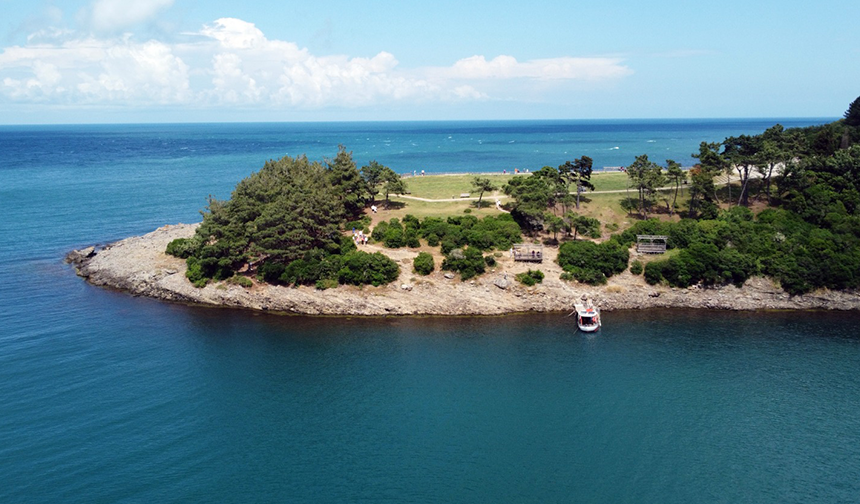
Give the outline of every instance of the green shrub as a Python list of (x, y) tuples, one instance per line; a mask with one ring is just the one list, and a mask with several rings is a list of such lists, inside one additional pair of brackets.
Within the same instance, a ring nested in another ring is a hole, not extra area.
[(413, 271), (418, 274), (423, 275), (428, 275), (435, 270), (435, 263), (432, 255), (426, 252), (420, 252), (413, 261)]
[(382, 242), (387, 231), (389, 226), (388, 222), (384, 221), (380, 221), (382, 222), (377, 223), (373, 230), (371, 234), (371, 238), (376, 242)]
[(484, 257), (485, 262), (488, 267), (494, 267), (496, 266), (496, 262), (495, 257), (491, 255), (488, 255)]
[(663, 279), (661, 264), (662, 261), (654, 261), (647, 263), (644, 267), (644, 277), (647, 283), (651, 285), (655, 285), (661, 282)]
[(280, 283), (280, 277), (284, 273), (286, 266), (282, 263), (271, 261), (267, 261), (259, 266), (257, 272), (258, 279), (259, 279), (267, 283), (274, 284)]
[(394, 218), (389, 222), (382, 239), (386, 247), (391, 248), (401, 248), (404, 244), (404, 230), (398, 219)]
[(339, 285), (337, 279), (321, 279), (316, 281), (315, 286), (316, 290), (325, 290), (331, 288), (335, 288)]
[(418, 236), (418, 229), (410, 227), (406, 229), (404, 240), (406, 246), (410, 248), (417, 248), (421, 246)]
[(396, 262), (379, 252), (371, 254), (361, 251), (355, 251), (343, 257), (340, 269), (337, 273), (338, 281), (343, 284), (362, 285), (369, 284), (377, 286), (389, 283), (397, 279), (400, 272), (399, 267)]
[(186, 263), (187, 267), (186, 276), (193, 285), (198, 288), (202, 288), (208, 283), (209, 279), (204, 275), (202, 267), (199, 260), (195, 257), (191, 256), (186, 259)]
[(245, 276), (239, 275), (235, 275), (225, 281), (228, 283), (234, 285), (238, 285), (244, 288), (251, 288), (253, 285), (253, 281), (249, 278)]
[(454, 249), (447, 255), (442, 264), (442, 269), (450, 271), (459, 272), (464, 281), (481, 274), (485, 272), (485, 260), (480, 250), (470, 247), (463, 249)]
[(469, 208), (465, 208), (463, 212), (466, 214), (469, 214), (473, 211)]
[(521, 283), (527, 286), (532, 286), (538, 283), (542, 283), (545, 276), (543, 272), (539, 270), (533, 270), (529, 269), (528, 271), (523, 273), (517, 274), (515, 278)]
[(630, 272), (634, 275), (641, 275), (643, 272), (644, 268), (642, 263), (638, 260), (634, 260), (631, 265), (630, 268)]
[(558, 262), (564, 270), (570, 272), (578, 281), (594, 285), (606, 283), (606, 279), (611, 276), (626, 271), (629, 259), (629, 253), (627, 249), (616, 241), (612, 240), (598, 244), (588, 241), (573, 241), (563, 243), (559, 248)]
[(165, 253), (179, 258), (186, 259), (195, 253), (198, 248), (198, 243), (195, 239), (178, 238), (171, 241), (166, 248)]

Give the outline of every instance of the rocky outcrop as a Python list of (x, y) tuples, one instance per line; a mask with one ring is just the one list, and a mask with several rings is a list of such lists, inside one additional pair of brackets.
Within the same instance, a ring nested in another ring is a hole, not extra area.
[[(143, 236), (129, 238), (98, 249), (92, 247), (69, 253), (67, 259), (87, 281), (93, 284), (124, 290), (132, 294), (179, 302), (315, 315), (489, 315), (522, 312), (568, 311), (574, 302), (584, 295), (593, 299), (601, 309), (696, 308), (731, 310), (804, 309), (859, 310), (860, 293), (853, 291), (819, 291), (801, 296), (790, 296), (767, 278), (752, 278), (741, 289), (733, 286), (682, 289), (647, 285), (641, 277), (626, 272), (612, 277), (607, 286), (593, 287), (559, 280), (561, 269), (555, 262), (556, 250), (546, 249), (544, 262), (540, 265), (517, 263), (507, 257), (497, 258), (497, 266), (487, 274), (464, 283), (449, 273), (437, 271), (425, 277), (413, 274), (409, 265), (418, 252), (404, 249), (391, 250), (370, 246), (363, 247), (371, 251), (379, 250), (401, 263), (401, 277), (387, 286), (375, 287), (342, 286), (334, 289), (318, 290), (312, 287), (286, 287), (255, 283), (250, 289), (223, 282), (196, 289), (185, 277), (186, 261), (164, 254), (167, 243), (176, 238), (192, 236), (197, 225), (178, 224), (163, 227)], [(529, 267), (541, 269), (546, 275), (543, 283), (527, 288), (512, 279), (516, 274), (526, 271)]]

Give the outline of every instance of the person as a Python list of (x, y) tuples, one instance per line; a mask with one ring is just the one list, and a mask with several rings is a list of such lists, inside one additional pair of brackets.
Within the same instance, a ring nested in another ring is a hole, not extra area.
[(423, 168), (421, 171), (421, 176), (423, 177), (425, 175), (425, 171)]
[(377, 213), (377, 206), (375, 205), (371, 205), (371, 209), (373, 213)]

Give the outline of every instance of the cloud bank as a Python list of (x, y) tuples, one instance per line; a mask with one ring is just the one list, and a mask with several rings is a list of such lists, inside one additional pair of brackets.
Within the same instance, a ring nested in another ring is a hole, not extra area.
[[(23, 46), (6, 47), (0, 54), (0, 100), (24, 103), (142, 107), (156, 104), (201, 107), (225, 105), (309, 109), (328, 107), (357, 107), (401, 103), (451, 103), (480, 100), (509, 99), (532, 85), (563, 87), (572, 83), (602, 83), (621, 79), (633, 73), (620, 59), (563, 57), (519, 62), (513, 56), (501, 55), (489, 60), (480, 55), (464, 58), (447, 67), (402, 69), (394, 55), (385, 51), (368, 58), (339, 55), (315, 55), (291, 42), (269, 39), (254, 24), (235, 18), (221, 18), (192, 33), (182, 33), (181, 42), (137, 41), (133, 35), (101, 36), (95, 34), (143, 22), (171, 5), (173, 0), (150, 0), (130, 6), (119, 0), (98, 0), (87, 14), (94, 31), (83, 35), (63, 30), (45, 30)], [(510, 96), (499, 96), (499, 89), (506, 89)]]

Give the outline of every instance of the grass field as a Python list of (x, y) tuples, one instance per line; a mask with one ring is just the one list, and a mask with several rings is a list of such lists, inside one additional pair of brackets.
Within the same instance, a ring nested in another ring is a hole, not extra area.
[[(432, 199), (444, 199), (459, 198), (461, 194), (470, 193), (472, 197), (477, 197), (479, 193), (471, 193), (472, 189), (471, 183), (477, 175), (471, 174), (456, 175), (435, 175), (412, 177), (404, 179), (411, 196)], [(597, 191), (604, 191), (623, 190), (627, 188), (627, 174), (619, 172), (610, 172), (608, 173), (594, 173), (591, 180)], [(494, 185), (500, 188), (495, 194), (499, 196), (503, 194), (501, 187), (514, 177), (527, 175), (492, 175), (479, 175), (489, 178)], [(493, 197), (485, 193), (485, 197)]]
[[(504, 203), (511, 200), (500, 190), (484, 194), (485, 207), (478, 209), (474, 199), (460, 198), (461, 194), (469, 192), (474, 174), (457, 175), (433, 175), (421, 177), (411, 177), (406, 179), (409, 194), (405, 197), (391, 195), (392, 206), (387, 209), (380, 205), (379, 212), (371, 215), (374, 223), (395, 218), (401, 219), (409, 213), (421, 219), (431, 216), (436, 217), (470, 214), (479, 218), (500, 213), (493, 203), (498, 198)], [(592, 180), (598, 191), (619, 191), (598, 193), (589, 192), (583, 193), (580, 208), (576, 213), (598, 219), (602, 225), (604, 237), (627, 228), (641, 218), (637, 213), (628, 213), (622, 205), (626, 197), (636, 198), (637, 192), (631, 189), (627, 194), (627, 177), (625, 173), (600, 173), (593, 176)], [(671, 218), (667, 211), (667, 200), (671, 202), (673, 191), (665, 190), (660, 195), (647, 217)], [(689, 188), (682, 186), (678, 196), (678, 212), (684, 216), (689, 198)], [(516, 175), (486, 175), (499, 187)], [(435, 201), (424, 201), (413, 199), (407, 196), (430, 199)], [(472, 193), (469, 198), (476, 198), (478, 193)], [(563, 210), (559, 207), (555, 211), (560, 214)]]

